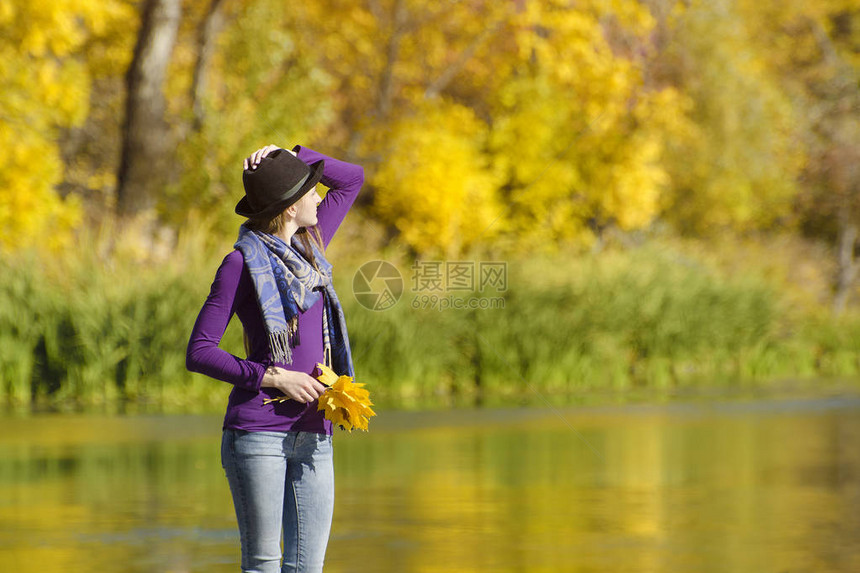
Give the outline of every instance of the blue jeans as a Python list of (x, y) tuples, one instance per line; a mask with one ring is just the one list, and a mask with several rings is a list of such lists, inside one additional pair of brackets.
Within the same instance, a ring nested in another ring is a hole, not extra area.
[[(334, 501), (334, 483), (331, 435), (306, 432), (251, 432), (227, 429), (223, 433), (221, 455), (233, 498), (241, 540), (241, 571), (265, 573), (321, 572), (331, 525)], [(283, 566), (280, 541), (283, 530)]]

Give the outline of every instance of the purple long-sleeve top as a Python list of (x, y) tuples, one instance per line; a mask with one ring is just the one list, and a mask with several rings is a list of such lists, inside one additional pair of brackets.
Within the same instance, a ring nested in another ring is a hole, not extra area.
[[(217, 271), (208, 296), (196, 320), (187, 349), (186, 363), (188, 369), (229, 383), (234, 386), (229, 398), (224, 424), (225, 428), (252, 431), (303, 431), (331, 434), (333, 425), (317, 409), (317, 400), (306, 405), (291, 400), (278, 403), (263, 404), (264, 400), (283, 395), (274, 388), (260, 388), (267, 366), (275, 365), (313, 375), (317, 362), (323, 362), (322, 297), (298, 318), (299, 344), (292, 350), (292, 364), (274, 362), (268, 344), (268, 338), (255, 289), (240, 251), (234, 250), (226, 256)], [(364, 176), (362, 167), (328, 157), (305, 147), (297, 146), (293, 149), (301, 160), (309, 164), (324, 159), (324, 169), (321, 182), (330, 189), (318, 207), (318, 228), (326, 248), (356, 199), (363, 183)], [(243, 360), (218, 347), (230, 320), (235, 313), (240, 320), (248, 339), (250, 352)]]

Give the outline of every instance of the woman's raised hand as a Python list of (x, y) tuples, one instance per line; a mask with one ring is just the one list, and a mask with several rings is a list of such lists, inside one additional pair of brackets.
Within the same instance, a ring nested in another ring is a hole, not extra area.
[(317, 399), (322, 395), (326, 388), (321, 382), (306, 373), (290, 370), (276, 366), (270, 366), (266, 371), (260, 386), (277, 388), (292, 400), (302, 403), (308, 403)]
[[(257, 167), (262, 159), (267, 156), (273, 151), (281, 148), (273, 144), (271, 144), (257, 150), (244, 160), (243, 165), (243, 169), (246, 170), (250, 169), (253, 170)], [(290, 152), (291, 154), (296, 155), (296, 153), (291, 150), (285, 150)]]

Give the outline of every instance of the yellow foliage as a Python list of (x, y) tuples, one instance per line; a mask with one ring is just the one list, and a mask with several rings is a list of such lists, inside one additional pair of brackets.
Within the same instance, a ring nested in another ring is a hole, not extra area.
[[(320, 42), (321, 66), (335, 78), (340, 109), (351, 131), (361, 133), (360, 155), (382, 158), (379, 169), (370, 173), (377, 216), (400, 231), (400, 236), (415, 252), (453, 254), (502, 234), (531, 248), (535, 242), (554, 243), (557, 238), (588, 242), (591, 221), (631, 229), (647, 226), (659, 212), (668, 178), (661, 164), (665, 141), (674, 136), (682, 111), (655, 109), (678, 94), (644, 93), (639, 65), (614, 53), (606, 34), (607, 21), (644, 45), (656, 23), (645, 6), (635, 0), (587, 0), (573, 4), (565, 0), (515, 3), (465, 2), (433, 4), (417, 0), (406, 0), (388, 11), (371, 2), (328, 0), (302, 5), (297, 16), (310, 41), (313, 29)], [(444, 84), (445, 99), (434, 98), (437, 81), (450, 75), (454, 79)], [(348, 19), (328, 19), (329, 13), (349, 13)], [(662, 116), (650, 123), (649, 115)]]
[[(453, 72), (441, 91), (464, 105), (479, 104), (520, 64), (511, 54), (513, 47), (511, 36), (519, 24), (518, 3), (481, 0), (474, 2), (429, 2), (425, 0), (399, 0), (395, 2), (378, 2), (366, 0), (319, 0), (291, 5), (297, 42), (301, 49), (308, 45), (307, 57), (333, 78), (333, 99), (344, 122), (344, 131), (328, 134), (328, 140), (378, 130), (381, 124), (409, 114), (426, 98), (432, 95), (437, 82)], [(344, 140), (334, 144), (348, 145)]]
[[(80, 220), (80, 204), (72, 199), (62, 201), (52, 189), (61, 179), (62, 163), (56, 148), (45, 148), (40, 138), (29, 133), (16, 133), (0, 122), (0, 251), (19, 249), (32, 246), (55, 251), (68, 245), (71, 239), (70, 232)], [(31, 167), (23, 169), (26, 164)]]
[(503, 227), (493, 224), (501, 212), (495, 195), (500, 179), (488, 166), (488, 161), (482, 150), (487, 128), (468, 108), (436, 98), (421, 106), (414, 115), (397, 120), (389, 129), (379, 134), (378, 145), (384, 150), (385, 162), (373, 176), (372, 183), (376, 189), (374, 210), (382, 220), (393, 225), (401, 232), (403, 240), (419, 253), (443, 253), (454, 255), (478, 241), (490, 238)]
[[(63, 180), (63, 164), (56, 138), (58, 130), (81, 125), (88, 115), (91, 77), (100, 72), (80, 57), (88, 49), (101, 50), (104, 34), (115, 33), (121, 24), (125, 28), (132, 12), (130, 4), (117, 0), (84, 1), (78, 0), (5, 0), (0, 6), (0, 109), (0, 251), (32, 246), (57, 250), (69, 244), (72, 230), (81, 220), (80, 202), (73, 196), (62, 200), (53, 189)], [(107, 72), (116, 72), (112, 65)]]
[[(645, 227), (659, 214), (663, 196), (669, 180), (661, 162), (665, 144), (684, 124), (683, 113), (677, 104), (681, 96), (672, 89), (648, 92), (643, 89), (640, 70), (634, 63), (614, 54), (605, 38), (601, 21), (607, 14), (598, 2), (573, 9), (565, 2), (528, 3), (527, 24), (520, 28), (518, 38), (521, 56), (530, 60), (529, 72), (515, 76), (495, 95), (494, 124), (489, 144), (496, 166), (508, 176), (511, 231), (524, 238), (551, 242), (562, 240), (586, 243), (591, 240), (590, 226), (612, 224), (626, 230)], [(638, 3), (619, 0), (608, 10), (635, 35), (647, 35), (654, 23), (649, 13)]]
[[(771, 79), (775, 68), (787, 78), (798, 62), (820, 50), (811, 31), (833, 33), (834, 15), (852, 12), (852, 0), (714, 0), (710, 2), (674, 2), (667, 20), (658, 22), (641, 0), (548, 0), (517, 2), (460, 2), (328, 0), (300, 3), (259, 0), (223, 4), (224, 28), (218, 36), (202, 103), (207, 118), (199, 131), (190, 130), (176, 153), (185, 168), (161, 198), (162, 216), (177, 223), (190, 208), (214, 214), (232, 229), (241, 158), (261, 143), (317, 145), (367, 165), (374, 210), (415, 252), (456, 255), (483, 241), (505, 239), (532, 248), (536, 239), (547, 245), (570, 240), (587, 245), (595, 228), (643, 229), (661, 215), (682, 229), (774, 224), (788, 212), (804, 158), (796, 143), (800, 124), (784, 90)], [(86, 122), (94, 78), (118, 81), (130, 60), (139, 3), (131, 0), (0, 0), (0, 249), (19, 248), (49, 234), (59, 244), (80, 219), (79, 205), (54, 193), (60, 182), (107, 196), (113, 183), (105, 164), (74, 156), (63, 166), (57, 143), (58, 133)], [(166, 90), (171, 118), (186, 122), (192, 73), (197, 54), (196, 31), (208, 4), (186, 2), (179, 42), (174, 52)], [(119, 114), (118, 97), (98, 108), (104, 126)], [(846, 39), (832, 46), (847, 61), (859, 61)], [(114, 133), (86, 152), (103, 155)], [(33, 176), (34, 157), (39, 161), (40, 177)]]
[[(860, 67), (860, 56), (856, 47), (856, 38), (852, 47), (850, 42), (851, 34), (848, 30), (853, 30), (853, 37), (857, 37), (860, 20), (860, 4), (855, 0), (819, 0), (812, 2), (801, 0), (735, 0), (737, 12), (747, 24), (748, 29), (756, 32), (749, 37), (749, 42), (760, 49), (760, 57), (784, 73), (797, 72), (799, 63), (807, 63), (820, 57), (822, 38), (815, 35), (822, 33), (828, 37), (829, 49), (833, 49), (847, 61), (853, 61), (853, 66)], [(842, 34), (838, 35), (849, 42), (842, 43), (833, 31), (841, 19)]]
[(727, 228), (763, 227), (778, 221), (790, 211), (792, 199), (797, 190), (796, 179), (804, 160), (797, 138), (798, 123), (790, 102), (769, 71), (762, 51), (756, 49), (744, 19), (735, 11), (733, 2), (721, 0), (713, 3), (699, 4), (677, 12), (672, 21), (670, 57), (686, 63), (680, 70), (691, 104), (689, 112), (692, 122), (677, 139), (670, 140), (666, 163), (673, 180), (671, 196), (666, 199), (667, 218), (682, 229), (698, 233)]

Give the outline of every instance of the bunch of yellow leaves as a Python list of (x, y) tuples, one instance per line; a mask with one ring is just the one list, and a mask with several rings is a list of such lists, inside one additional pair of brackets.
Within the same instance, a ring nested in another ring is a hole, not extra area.
[[(370, 407), (372, 403), (369, 397), (369, 391), (364, 388), (364, 383), (357, 383), (348, 375), (339, 376), (330, 368), (318, 362), (317, 367), (321, 372), (317, 379), (327, 387), (324, 393), (319, 397), (318, 411), (324, 411), (325, 418), (344, 429), (351, 432), (353, 428), (367, 431), (369, 418), (376, 415)], [(287, 395), (263, 401), (264, 403), (279, 402), (289, 400)]]
[(369, 398), (369, 391), (364, 388), (365, 383), (357, 383), (348, 375), (339, 376), (332, 370), (318, 362), (317, 366), (322, 373), (316, 378), (328, 387), (319, 400), (318, 410), (323, 411), (326, 418), (342, 428), (351, 432), (353, 428), (367, 431), (369, 418), (376, 415), (370, 407), (372, 403)]

